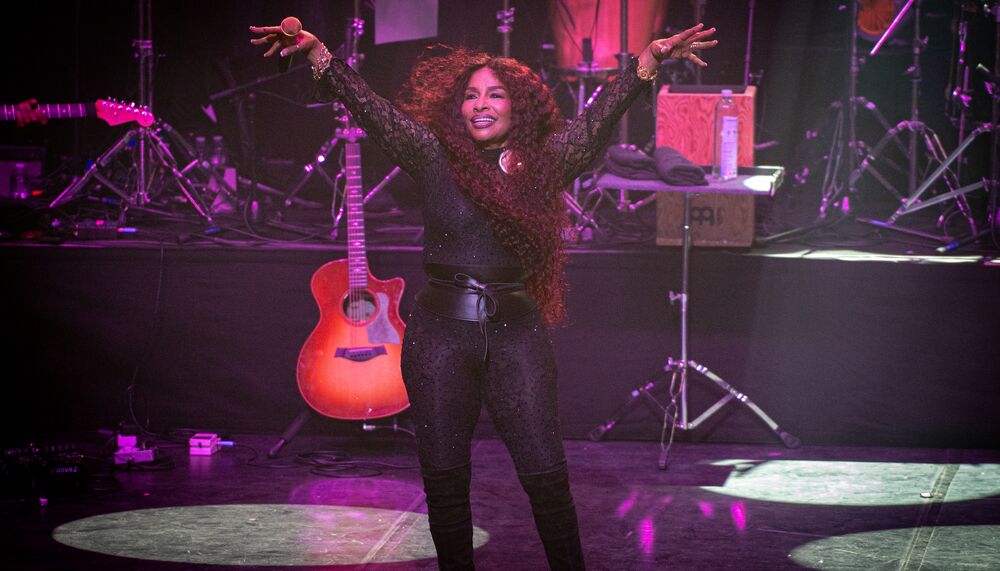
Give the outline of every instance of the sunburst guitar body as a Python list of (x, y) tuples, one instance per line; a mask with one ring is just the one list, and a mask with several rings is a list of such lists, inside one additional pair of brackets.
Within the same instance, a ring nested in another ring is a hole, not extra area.
[(350, 142), (345, 144), (345, 164), (346, 172), (345, 200), (347, 212), (348, 258), (327, 263), (314, 273), (310, 287), (320, 309), (320, 320), (301, 350), (297, 367), (297, 383), (303, 398), (316, 412), (338, 419), (361, 420), (391, 416), (407, 408), (409, 403), (400, 370), (400, 359), (404, 326), (398, 308), (404, 287), (403, 279), (378, 280), (369, 272), (365, 250), (363, 206), (360, 166), (360, 145), (354, 141), (359, 133), (347, 132)]
[(317, 412), (334, 418), (359, 420), (391, 416), (407, 408), (409, 404), (400, 371), (401, 341), (405, 327), (398, 312), (398, 306), (404, 287), (403, 279), (378, 280), (366, 270), (367, 289), (349, 287), (350, 260), (339, 260), (326, 264), (316, 271), (311, 281), (311, 288), (320, 310), (320, 320), (302, 348), (298, 362), (297, 380), (302, 397)]

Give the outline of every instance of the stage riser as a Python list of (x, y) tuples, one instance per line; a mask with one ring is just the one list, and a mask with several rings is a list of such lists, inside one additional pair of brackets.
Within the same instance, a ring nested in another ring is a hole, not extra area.
[[(157, 428), (193, 427), (237, 431), (280, 432), (304, 406), (293, 379), (298, 351), (319, 317), (307, 283), (321, 264), (344, 255), (334, 250), (265, 251), (185, 249), (4, 247), (0, 251), (4, 266), (2, 349), (6, 365), (3, 428), (6, 435), (113, 426), (129, 417), (126, 392), (137, 366), (135, 414), (143, 420), (147, 414)], [(1000, 271), (976, 265), (922, 265), (767, 258), (695, 249), (692, 259), (690, 356), (744, 392), (784, 428), (812, 445), (996, 446), (999, 441), (1000, 327)], [(680, 288), (680, 254), (675, 247), (644, 251), (574, 254), (569, 257), (570, 321), (554, 332), (560, 377), (560, 407), (565, 437), (582, 438), (613, 413), (672, 356), (679, 357), (679, 320), (667, 292)], [(678, 434), (684, 440), (778, 443), (756, 417), (731, 403), (698, 430)], [(371, 271), (382, 279), (400, 275), (408, 282), (401, 309), (404, 318), (423, 279), (417, 250), (370, 251)], [(658, 440), (660, 417), (639, 403), (607, 438)], [(723, 394), (693, 373), (690, 381), (692, 417)], [(312, 421), (307, 431), (350, 429), (343, 421)], [(662, 376), (653, 394), (664, 399), (666, 385)], [(488, 417), (484, 416), (479, 433), (493, 435)]]

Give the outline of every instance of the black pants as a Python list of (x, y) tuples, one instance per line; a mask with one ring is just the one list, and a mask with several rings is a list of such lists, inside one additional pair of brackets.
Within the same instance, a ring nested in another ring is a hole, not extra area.
[(422, 468), (438, 470), (464, 465), (470, 462), (472, 435), (484, 404), (519, 473), (546, 472), (565, 461), (558, 418), (555, 359), (548, 333), (534, 313), (511, 323), (488, 323), (489, 353), (484, 364), (484, 337), (477, 322), (463, 321), (437, 316), (416, 307), (407, 322), (402, 355), (402, 372), (417, 429), (418, 453)]
[[(567, 477), (558, 416), (555, 360), (549, 335), (536, 312), (511, 322), (486, 324), (490, 350), (484, 363), (485, 340), (478, 323), (441, 317), (416, 307), (408, 320), (402, 355), (402, 371), (416, 428), (418, 453), (427, 492), (429, 517), (442, 568), (448, 567), (441, 546), (463, 552), (451, 568), (471, 568), (471, 516), (468, 509), (468, 468), (470, 464), (472, 435), (483, 405), (486, 409), (511, 455), (523, 487), (529, 495), (538, 529), (553, 568), (582, 568), (576, 519)], [(546, 538), (558, 538), (558, 542), (569, 543), (577, 562), (566, 565), (554, 563), (550, 551), (567, 552), (566, 545), (552, 547)]]

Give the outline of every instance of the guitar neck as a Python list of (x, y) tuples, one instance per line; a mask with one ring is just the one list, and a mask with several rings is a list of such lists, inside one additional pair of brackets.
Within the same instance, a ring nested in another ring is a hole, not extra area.
[[(95, 115), (95, 103), (71, 103), (69, 104), (41, 104), (37, 105), (37, 109), (50, 119), (65, 119), (89, 117)], [(2, 105), (2, 113), (0, 113), (0, 120), (5, 121), (11, 121), (16, 119), (16, 111), (17, 105)]]
[(346, 172), (345, 189), (345, 196), (347, 212), (347, 226), (349, 287), (353, 289), (368, 289), (368, 266), (366, 252), (364, 217), (363, 202), (364, 204), (361, 168), (361, 152), (360, 143), (348, 141), (345, 145), (345, 168)]

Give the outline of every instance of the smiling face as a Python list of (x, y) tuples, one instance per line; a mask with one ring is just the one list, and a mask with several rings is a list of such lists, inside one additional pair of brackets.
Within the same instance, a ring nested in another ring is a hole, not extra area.
[(470, 135), (482, 148), (493, 149), (502, 147), (507, 138), (511, 125), (511, 106), (508, 92), (489, 67), (483, 67), (473, 73), (467, 85), (461, 111)]

